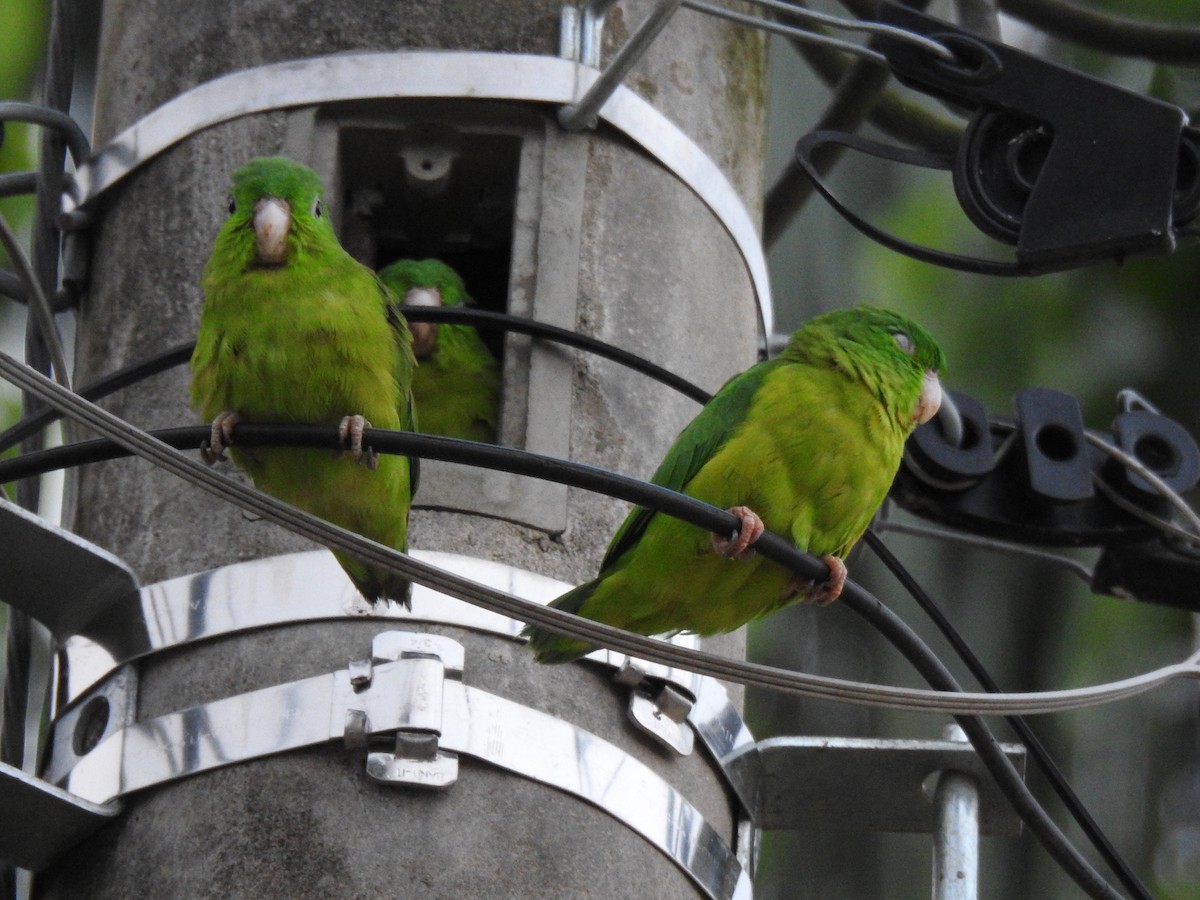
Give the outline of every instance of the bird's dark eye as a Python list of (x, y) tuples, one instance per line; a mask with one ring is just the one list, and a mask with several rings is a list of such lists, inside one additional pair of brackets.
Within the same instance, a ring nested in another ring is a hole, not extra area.
[(227, 205), (229, 214), (231, 215), (235, 213), (237, 209), (237, 203), (235, 198), (231, 194), (227, 200)]
[(915, 345), (909, 336), (902, 332), (893, 333), (893, 338), (902, 351), (911, 356), (915, 351)]
[(313, 202), (311, 210), (312, 215), (316, 218), (320, 218), (323, 214), (323, 206), (320, 198), (316, 198)]

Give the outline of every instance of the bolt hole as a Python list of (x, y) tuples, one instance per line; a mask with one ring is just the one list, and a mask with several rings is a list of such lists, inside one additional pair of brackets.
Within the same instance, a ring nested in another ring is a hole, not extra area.
[(84, 707), (76, 724), (72, 738), (72, 749), (77, 756), (84, 756), (99, 744), (106, 731), (110, 715), (110, 705), (107, 697), (97, 696), (90, 700)]
[(1078, 448), (1071, 432), (1063, 426), (1049, 425), (1038, 430), (1035, 436), (1035, 446), (1042, 454), (1051, 460), (1058, 462), (1064, 462), (1074, 458), (1078, 452)]
[(1135, 442), (1133, 448), (1133, 455), (1149, 469), (1160, 475), (1173, 474), (1178, 468), (1181, 459), (1176, 449), (1167, 441), (1158, 435), (1151, 434), (1139, 437)]

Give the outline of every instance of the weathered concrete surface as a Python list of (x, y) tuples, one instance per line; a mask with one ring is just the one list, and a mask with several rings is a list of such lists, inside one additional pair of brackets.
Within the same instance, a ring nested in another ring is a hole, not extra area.
[[(329, 747), (216, 771), (134, 797), (121, 818), (37, 881), (41, 897), (206, 896), (693, 897), (693, 885), (647, 843), (600, 811), (539, 785), (466, 761), (458, 784), (443, 795), (382, 788), (364, 779), (361, 759)], [(705, 206), (679, 181), (618, 136), (603, 129), (587, 138), (585, 188), (579, 230), (577, 329), (640, 353), (712, 390), (755, 359), (756, 309), (749, 278), (732, 241)], [(554, 54), (558, 45), (558, 2), (364, 4), (186, 3), (181, 0), (117, 0), (105, 6), (96, 138), (98, 145), (170, 97), (219, 74), (268, 62), (339, 51), (437, 47)], [(91, 289), (80, 318), (77, 380), (89, 378), (194, 335), (200, 307), (199, 274), (224, 215), (227, 173), (248, 158), (281, 151), (288, 131), (285, 113), (271, 113), (227, 123), (194, 136), (146, 166), (114, 193), (99, 228)], [(253, 521), (135, 460), (89, 466), (76, 477), (73, 526), (81, 535), (123, 556), (146, 583), (204, 568), (311, 546), (270, 524)], [(761, 37), (682, 11), (627, 82), (697, 140), (756, 210), (760, 175), (763, 58)], [(652, 748), (627, 725), (622, 696), (584, 666), (537, 668), (520, 645), (441, 628), (468, 646), (466, 682), (554, 713), (624, 747), (674, 784), (729, 841), (733, 825), (726, 789), (701, 753), (677, 761)], [(379, 623), (350, 621), (283, 628), (162, 655), (143, 664), (139, 716), (149, 716), (282, 681), (330, 671), (363, 656)], [(570, 457), (645, 478), (696, 405), (614, 365), (578, 354), (574, 362)], [(413, 515), (412, 544), (493, 559), (570, 581), (590, 576), (626, 505), (571, 490), (565, 532), (554, 533), (464, 514), (422, 510)], [(147, 428), (197, 421), (187, 405), (187, 372), (180, 368), (109, 400), (109, 408)], [(648, 1), (616, 6), (605, 52), (646, 14)], [(737, 636), (710, 643), (721, 652), (741, 655)]]

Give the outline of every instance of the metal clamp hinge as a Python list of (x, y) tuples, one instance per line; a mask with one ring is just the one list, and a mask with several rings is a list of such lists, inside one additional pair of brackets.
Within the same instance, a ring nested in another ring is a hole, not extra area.
[[(391, 686), (400, 685), (396, 695), (384, 700), (397, 711), (401, 725), (393, 733), (394, 744), (391, 752), (376, 751), (367, 753), (366, 774), (374, 780), (386, 784), (446, 789), (458, 778), (458, 754), (440, 749), (443, 708), (443, 685), (446, 679), (461, 681), (464, 661), (463, 646), (452, 639), (435, 635), (390, 631), (378, 634), (372, 642), (372, 658), (349, 663), (350, 680), (356, 695), (363, 698), (363, 705), (347, 707), (343, 740), (348, 750), (362, 751), (369, 747), (372, 738), (365, 694), (380, 687), (374, 680), (374, 663), (401, 663), (402, 677), (388, 680)], [(381, 701), (372, 697), (373, 705)]]
[(631, 687), (628, 714), (634, 724), (664, 747), (682, 756), (690, 755), (694, 746), (695, 733), (687, 722), (695, 700), (676, 686), (650, 676), (633, 660), (627, 659), (614, 674), (614, 681)]

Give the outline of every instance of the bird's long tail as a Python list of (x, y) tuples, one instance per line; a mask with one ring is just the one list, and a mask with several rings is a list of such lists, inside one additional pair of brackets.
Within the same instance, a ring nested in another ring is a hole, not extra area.
[[(523, 629), (522, 636), (528, 638), (530, 647), (539, 663), (556, 664), (573, 661), (596, 649), (594, 645), (531, 625)], [(568, 612), (578, 613), (583, 605), (596, 589), (598, 581), (594, 580), (582, 584), (555, 599), (549, 606)]]

